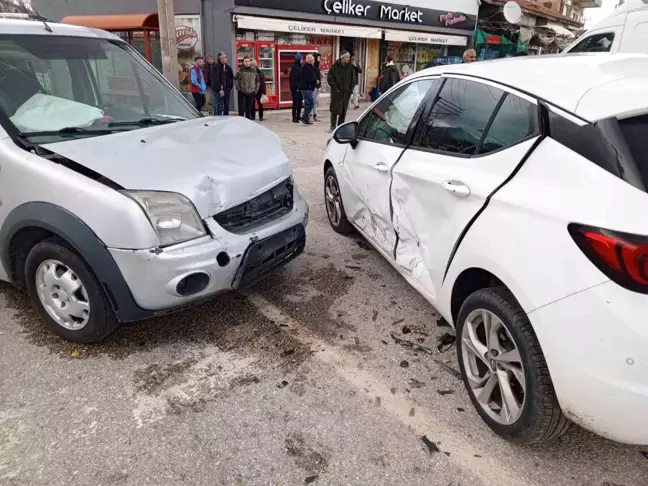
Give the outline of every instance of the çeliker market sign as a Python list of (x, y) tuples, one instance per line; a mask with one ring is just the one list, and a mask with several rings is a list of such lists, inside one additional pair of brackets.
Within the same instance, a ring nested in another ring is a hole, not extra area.
[[(237, 6), (255, 7), (313, 14), (322, 14), (332, 17), (346, 17), (418, 26), (448, 28), (473, 31), (476, 24), (476, 16), (452, 11), (416, 7), (373, 0), (233, 0)], [(427, 5), (433, 5), (435, 1), (431, 0)]]

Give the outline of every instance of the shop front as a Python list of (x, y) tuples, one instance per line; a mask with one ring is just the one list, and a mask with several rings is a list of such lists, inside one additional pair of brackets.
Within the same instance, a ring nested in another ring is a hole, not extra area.
[[(366, 96), (376, 84), (380, 75), (384, 58), (388, 55), (394, 58), (403, 77), (432, 65), (460, 62), (463, 51), (472, 41), (476, 25), (477, 3), (472, 0), (410, 0), (409, 5), (365, 0), (229, 0), (212, 2), (213, 8), (205, 13), (206, 46), (214, 45), (212, 50), (230, 52), (240, 65), (244, 56), (255, 57), (265, 75), (271, 107), (289, 107), (291, 102), (289, 75), (296, 54), (318, 53), (323, 78), (343, 50), (352, 53), (364, 73), (359, 79), (361, 91)], [(325, 95), (329, 89), (324, 81), (322, 91)], [(225, 21), (231, 21), (230, 28), (225, 28)]]

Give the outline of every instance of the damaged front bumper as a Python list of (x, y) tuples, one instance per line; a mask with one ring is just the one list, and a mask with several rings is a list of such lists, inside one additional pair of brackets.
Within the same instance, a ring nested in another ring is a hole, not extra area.
[(224, 292), (251, 285), (299, 255), (305, 246), (305, 228), (308, 222), (308, 206), (295, 188), (293, 207), (291, 211), (284, 215), (252, 230), (246, 234), (237, 234), (226, 231), (211, 217), (204, 221), (211, 235), (171, 247), (139, 250), (109, 249), (123, 276), (138, 306), (155, 314), (159, 311), (166, 311), (201, 302)]

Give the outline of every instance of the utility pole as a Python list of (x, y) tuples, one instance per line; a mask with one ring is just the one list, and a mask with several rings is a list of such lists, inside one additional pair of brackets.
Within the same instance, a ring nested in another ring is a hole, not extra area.
[(177, 88), (179, 87), (177, 54), (176, 43), (176, 35), (173, 0), (157, 0), (160, 34), (163, 75)]

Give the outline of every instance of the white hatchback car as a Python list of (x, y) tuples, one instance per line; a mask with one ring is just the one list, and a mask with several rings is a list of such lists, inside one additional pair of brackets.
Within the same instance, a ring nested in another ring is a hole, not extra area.
[(544, 442), (556, 438), (567, 429), (570, 420), (605, 437), (625, 443), (648, 444), (648, 220), (643, 212), (648, 200), (648, 55), (602, 54), (515, 59), (440, 67), (419, 72), (391, 89), (358, 120), (338, 127), (325, 155), (325, 201), (331, 226), (341, 234), (356, 229), (456, 328), (460, 369), (471, 399), (479, 414), (496, 433), (518, 443)]

